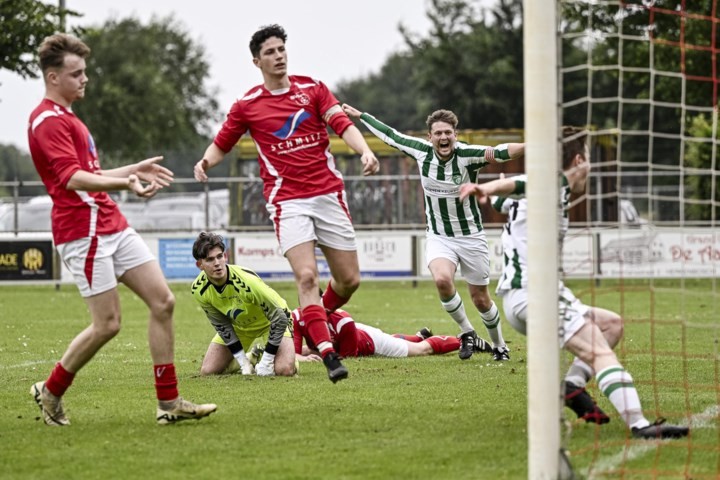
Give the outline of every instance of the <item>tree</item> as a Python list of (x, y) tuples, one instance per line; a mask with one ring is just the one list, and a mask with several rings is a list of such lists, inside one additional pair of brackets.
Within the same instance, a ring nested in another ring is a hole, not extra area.
[(432, 25), (430, 33), (425, 38), (414, 34), (401, 25), (400, 30), (410, 51), (393, 54), (389, 57), (378, 74), (343, 84), (338, 88), (339, 96), (402, 130), (424, 130), (424, 120), (431, 111), (441, 108), (452, 109), (461, 120), (460, 128), (515, 128), (523, 126), (522, 0), (501, 0), (490, 11), (490, 19), (486, 20), (485, 11), (477, 6), (477, 0), (432, 0), (427, 15)]
[(378, 74), (372, 74), (367, 77), (341, 83), (337, 89), (337, 97), (341, 102), (345, 102), (377, 115), (385, 122), (401, 130), (420, 130), (424, 123), (425, 116), (418, 112), (417, 104), (421, 95), (414, 80), (414, 60), (412, 55), (408, 53), (394, 53), (386, 61)]
[(56, 33), (59, 29), (60, 19), (66, 16), (80, 16), (77, 12), (60, 8), (54, 5), (44, 3), (39, 0), (1, 0), (0, 5), (0, 58), (0, 68), (14, 72), (25, 78), (35, 78), (39, 77), (37, 62), (37, 50), (45, 37)]
[[(30, 155), (20, 150), (16, 146), (0, 144), (0, 181), (5, 182), (18, 181), (41, 180), (35, 169)], [(0, 197), (12, 196), (12, 188), (4, 186), (0, 186)]]
[(108, 21), (100, 27), (87, 29), (83, 39), (93, 51), (87, 59), (88, 96), (74, 106), (87, 124), (102, 155), (104, 168), (153, 155), (190, 148), (207, 143), (211, 124), (219, 115), (215, 92), (204, 85), (210, 71), (203, 47), (195, 44), (183, 27), (171, 16), (161, 19), (154, 18), (145, 26), (136, 18)]

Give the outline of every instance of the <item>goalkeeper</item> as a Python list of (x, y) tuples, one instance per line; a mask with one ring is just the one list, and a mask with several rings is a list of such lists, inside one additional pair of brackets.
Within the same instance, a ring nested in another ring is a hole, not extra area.
[[(252, 271), (236, 265), (227, 265), (225, 254), (225, 244), (222, 236), (213, 233), (201, 232), (194, 243), (192, 252), (198, 266), (202, 271), (192, 284), (191, 291), (193, 297), (203, 309), (217, 333), (210, 343), (201, 367), (201, 375), (219, 374), (232, 369), (234, 360), (238, 362), (242, 375), (248, 375), (255, 373), (260, 376), (293, 376), (297, 372), (289, 311), (285, 300)], [(265, 345), (261, 360), (253, 367), (244, 350), (259, 343)]]

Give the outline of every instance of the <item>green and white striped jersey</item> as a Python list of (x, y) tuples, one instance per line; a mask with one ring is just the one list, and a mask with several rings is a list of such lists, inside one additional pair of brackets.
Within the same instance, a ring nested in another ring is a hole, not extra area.
[(459, 193), (461, 184), (475, 182), (478, 170), (488, 164), (485, 158), (487, 149), (492, 149), (495, 159), (506, 160), (510, 158), (507, 143), (494, 147), (456, 142), (454, 155), (448, 161), (442, 161), (436, 156), (431, 141), (406, 135), (386, 125), (367, 113), (363, 113), (360, 118), (363, 124), (375, 135), (387, 144), (414, 158), (417, 162), (421, 177), (421, 183), (423, 188), (427, 231), (439, 236), (452, 237), (473, 235), (483, 231), (481, 215), (477, 200), (474, 195), (460, 202)]
[[(527, 230), (527, 201), (525, 197), (527, 177), (526, 175), (520, 175), (512, 178), (515, 182), (515, 189), (509, 197), (492, 197), (492, 205), (495, 210), (508, 215), (507, 221), (503, 228), (501, 239), (503, 248), (504, 266), (496, 291), (499, 294), (512, 289), (527, 288), (528, 275), (527, 270), (528, 237)], [(560, 194), (559, 229), (559, 255), (562, 260), (562, 250), (564, 239), (569, 227), (568, 209), (570, 196), (570, 188), (566, 177), (563, 174)]]

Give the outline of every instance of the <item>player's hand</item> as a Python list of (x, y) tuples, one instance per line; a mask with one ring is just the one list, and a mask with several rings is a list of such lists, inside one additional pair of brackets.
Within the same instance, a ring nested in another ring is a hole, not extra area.
[(345, 114), (349, 117), (355, 119), (359, 119), (362, 113), (363, 112), (361, 112), (355, 108), (347, 104), (342, 104), (342, 108)]
[(296, 355), (296, 359), (301, 362), (322, 362), (322, 358), (318, 355), (314, 354), (310, 354), (306, 355)]
[(367, 151), (361, 155), (361, 160), (363, 164), (363, 175), (366, 176), (373, 175), (379, 172), (380, 168), (379, 162), (372, 151)]
[(240, 365), (240, 370), (242, 375), (251, 375), (255, 374), (255, 369), (250, 361), (246, 358), (245, 361), (239, 360), (238, 361), (239, 367)]
[(193, 171), (195, 179), (200, 182), (204, 183), (208, 181), (207, 171), (209, 168), (209, 163), (207, 159), (203, 158), (195, 164)]
[(467, 183), (460, 186), (460, 200), (463, 201), (471, 195), (475, 195), (481, 203), (485, 203), (487, 201), (488, 195), (483, 189), (481, 185), (471, 183)]
[(156, 182), (160, 188), (169, 186), (174, 180), (174, 173), (166, 167), (159, 165), (159, 162), (163, 160), (163, 156), (157, 156), (155, 157), (149, 158), (137, 163), (137, 167), (135, 173), (143, 182), (149, 183)]
[(255, 370), (258, 376), (275, 376), (274, 365), (274, 359), (269, 361), (265, 354), (264, 354), (262, 359), (256, 366)]
[(155, 180), (146, 185), (143, 185), (137, 175), (132, 174), (128, 176), (128, 189), (134, 192), (138, 197), (145, 198), (150, 198), (154, 196), (161, 187)]

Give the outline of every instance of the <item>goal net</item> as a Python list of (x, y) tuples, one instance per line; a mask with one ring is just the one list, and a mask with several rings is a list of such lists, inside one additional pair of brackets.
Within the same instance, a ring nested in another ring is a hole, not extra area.
[(562, 124), (587, 126), (591, 147), (592, 171), (585, 195), (573, 200), (571, 231), (565, 244), (564, 263), (567, 282), (583, 303), (617, 312), (624, 318), (624, 335), (614, 352), (633, 378), (646, 416), (651, 421), (664, 416), (671, 423), (691, 426), (690, 437), (678, 440), (649, 441), (635, 439), (592, 380), (587, 388), (612, 421), (602, 426), (580, 422), (568, 408), (565, 412), (562, 443), (577, 474), (589, 478), (717, 478), (720, 467), (720, 433), (718, 411), (720, 400), (720, 298), (717, 281), (720, 270), (718, 147), (718, 99), (720, 35), (717, 0), (638, 0), (634, 1), (560, 0), (558, 7), (560, 107), (559, 117)]

